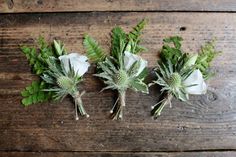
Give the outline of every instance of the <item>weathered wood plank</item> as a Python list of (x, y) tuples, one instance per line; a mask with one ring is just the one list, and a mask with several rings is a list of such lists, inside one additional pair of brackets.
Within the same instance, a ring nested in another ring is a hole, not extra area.
[(84, 153), (76, 152), (0, 152), (0, 156), (7, 157), (23, 157), (27, 156), (34, 157), (75, 157), (79, 156), (80, 157), (200, 157), (198, 156), (205, 157), (235, 157), (236, 155), (236, 153), (234, 152), (168, 152), (148, 153), (141, 153), (129, 152), (125, 153), (113, 152), (93, 152), (95, 153), (89, 152), (82, 152)]
[[(0, 105), (0, 151), (106, 151), (176, 151), (207, 150), (236, 150), (236, 123), (235, 119), (236, 107), (236, 76), (235, 72), (236, 64), (235, 44), (236, 30), (236, 14), (214, 13), (210, 14), (198, 13), (114, 13), (102, 12), (104, 13), (27, 14), (0, 15)], [(142, 56), (150, 62), (149, 67), (154, 67), (157, 57), (157, 53), (161, 46), (162, 38), (175, 34), (183, 36), (185, 40), (185, 49), (189, 51), (196, 51), (201, 44), (215, 36), (219, 39), (217, 47), (225, 52), (214, 62), (213, 71), (217, 72), (215, 77), (209, 81), (209, 90), (206, 96), (191, 97), (191, 106), (174, 100), (172, 109), (167, 107), (160, 118), (153, 120), (150, 116), (150, 106), (156, 102), (159, 94), (157, 87), (152, 87), (149, 95), (142, 94), (129, 91), (127, 97), (127, 106), (125, 116), (125, 120), (120, 122), (112, 121), (108, 118), (110, 106), (114, 103), (115, 93), (108, 91), (99, 94), (102, 85), (96, 78), (92, 77), (93, 67), (87, 75), (83, 87), (87, 92), (83, 99), (86, 107), (92, 118), (82, 119), (78, 122), (74, 121), (73, 103), (68, 99), (56, 106), (51, 103), (35, 105), (25, 108), (20, 105), (19, 91), (34, 78), (30, 73), (30, 69), (25, 58), (19, 50), (18, 44), (33, 44), (35, 39), (41, 34), (49, 40), (59, 38), (64, 41), (69, 51), (77, 51), (84, 52), (82, 46), (82, 35), (86, 32), (93, 35), (103, 45), (108, 49), (109, 33), (114, 24), (120, 25), (127, 30), (143, 17), (149, 17), (150, 21), (143, 35), (143, 44), (150, 50)]]
[(111, 0), (29, 0), (0, 0), (0, 13), (9, 13), (32, 12), (65, 12), (88, 11), (228, 11), (236, 11), (236, 2), (233, 0), (223, 0), (225, 1), (219, 0), (174, 0), (176, 1), (170, 0), (118, 0), (115, 1)]

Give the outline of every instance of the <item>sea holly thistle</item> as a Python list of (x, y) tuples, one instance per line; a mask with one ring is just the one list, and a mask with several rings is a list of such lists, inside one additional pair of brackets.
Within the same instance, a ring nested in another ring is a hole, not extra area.
[(143, 20), (134, 27), (132, 31), (127, 34), (120, 27), (116, 27), (112, 29), (111, 42), (111, 51), (110, 55), (104, 51), (94, 39), (88, 35), (85, 35), (84, 42), (84, 46), (86, 49), (88, 58), (93, 62), (97, 64), (97, 69), (98, 73), (94, 75), (103, 80), (106, 85), (102, 90), (110, 89), (118, 91), (118, 97), (110, 112), (112, 113), (112, 119), (123, 119), (123, 111), (125, 106), (126, 92), (129, 88), (135, 91), (140, 91), (144, 93), (148, 93), (148, 86), (143, 82), (147, 74), (147, 61), (143, 60), (140, 56), (136, 55), (146, 49), (138, 44), (140, 44), (140, 36), (143, 29), (146, 23), (146, 20)]
[(160, 59), (158, 62), (157, 68), (155, 68), (155, 73), (158, 79), (154, 81), (149, 85), (157, 84), (161, 86), (161, 92), (163, 95), (162, 100), (156, 104), (152, 106), (152, 113), (155, 118), (161, 114), (161, 112), (166, 105), (171, 105), (171, 101), (174, 97), (182, 101), (187, 101), (190, 94), (196, 95), (205, 94), (207, 90), (207, 86), (205, 81), (211, 74), (209, 70), (210, 64), (217, 54), (221, 52), (216, 51), (214, 45), (214, 41), (209, 42), (204, 45), (201, 49), (199, 53), (195, 54), (189, 54), (184, 52), (181, 48), (181, 44), (182, 38), (178, 36), (174, 36), (169, 38), (164, 39), (164, 44), (161, 50), (160, 55)]
[(39, 40), (39, 49), (24, 46), (22, 49), (23, 52), (26, 56), (29, 62), (32, 67), (34, 73), (40, 77), (39, 81), (33, 81), (31, 85), (25, 88), (21, 93), (24, 98), (22, 100), (22, 104), (26, 106), (36, 103), (43, 102), (53, 99), (54, 100), (62, 100), (68, 95), (72, 96), (74, 100), (75, 104), (76, 120), (79, 120), (78, 114), (78, 110), (82, 116), (89, 116), (84, 109), (81, 97), (85, 92), (79, 92), (78, 85), (82, 80), (83, 75), (87, 72), (88, 68), (90, 65), (87, 61), (87, 57), (77, 53), (73, 53), (67, 54), (63, 44), (59, 41), (54, 40), (54, 41), (51, 47), (46, 43), (42, 37)]

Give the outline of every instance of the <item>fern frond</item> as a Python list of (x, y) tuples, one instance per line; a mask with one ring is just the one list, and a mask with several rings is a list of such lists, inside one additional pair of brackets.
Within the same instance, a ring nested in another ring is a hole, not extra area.
[(144, 28), (147, 23), (147, 21), (148, 20), (144, 19), (138, 23), (128, 35), (129, 39), (130, 39), (134, 42), (138, 44), (140, 41), (140, 36)]
[(105, 55), (104, 51), (94, 39), (88, 35), (85, 35), (84, 39), (83, 44), (86, 50), (87, 55), (90, 60), (96, 63), (104, 60), (106, 56), (106, 53)]
[(52, 93), (47, 91), (43, 91), (43, 89), (47, 88), (49, 86), (43, 81), (33, 81), (32, 84), (25, 88), (21, 93), (22, 97), (25, 97), (22, 99), (22, 103), (24, 106), (28, 106), (32, 104), (45, 102), (49, 100), (52, 96)]
[(22, 47), (21, 48), (22, 52), (26, 55), (26, 57), (29, 62), (29, 63), (32, 67), (33, 72), (37, 74), (42, 74), (46, 68), (45, 64), (41, 62), (41, 61), (38, 57), (36, 51), (36, 49), (34, 48), (32, 48), (24, 46)]
[(215, 47), (215, 40), (213, 40), (209, 42), (202, 46), (197, 59), (196, 63), (197, 67), (202, 73), (205, 79), (208, 79), (212, 74), (208, 72), (210, 65), (213, 59), (220, 53), (222, 52), (216, 50)]
[(142, 52), (142, 51), (146, 51), (146, 48), (142, 46), (139, 45), (140, 41), (141, 41), (140, 38), (141, 35), (144, 28), (147, 23), (147, 21), (148, 20), (144, 19), (138, 23), (128, 35), (129, 41), (130, 47), (131, 45), (131, 51), (129, 51), (135, 54)]
[(182, 55), (181, 45), (181, 41), (183, 40), (181, 37), (177, 36), (172, 36), (174, 37), (170, 37), (163, 40), (164, 42), (164, 44), (161, 50), (160, 57), (163, 61), (165, 61), (170, 60), (172, 64), (176, 65), (176, 64), (178, 60)]

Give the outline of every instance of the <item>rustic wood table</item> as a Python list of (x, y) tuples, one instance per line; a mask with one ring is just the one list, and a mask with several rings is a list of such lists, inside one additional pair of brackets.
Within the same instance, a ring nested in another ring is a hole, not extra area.
[[(105, 157), (127, 156), (132, 157), (182, 156), (187, 157), (212, 156), (221, 157), (236, 156), (236, 13), (236, 0), (230, 0), (119, 0), (5, 0), (0, 0), (0, 129), (0, 156), (8, 157), (23, 157), (27, 156), (40, 157), (54, 156), (59, 157), (75, 156), (86, 157), (96, 156)], [(87, 92), (83, 98), (85, 106), (90, 114), (90, 118), (74, 121), (74, 110), (73, 103), (68, 99), (59, 104), (48, 103), (33, 105), (29, 107), (23, 107), (20, 102), (21, 98), (20, 91), (33, 80), (38, 78), (33, 75), (25, 57), (19, 48), (19, 44), (34, 45), (37, 38), (41, 35), (49, 41), (60, 39), (65, 42), (68, 51), (84, 53), (82, 44), (83, 34), (87, 33), (94, 36), (105, 48), (109, 50), (111, 28), (118, 25), (128, 31), (142, 18), (148, 18), (149, 22), (144, 32), (142, 44), (150, 50), (142, 56), (149, 61), (150, 69), (155, 66), (158, 52), (162, 45), (162, 39), (172, 35), (181, 35), (184, 39), (184, 50), (191, 52), (196, 52), (204, 42), (208, 41), (215, 37), (217, 38), (217, 49), (224, 52), (213, 62), (212, 71), (217, 72), (214, 78), (208, 81), (209, 86), (207, 94), (203, 96), (191, 96), (191, 105), (174, 100), (172, 108), (165, 108), (162, 114), (157, 120), (153, 120), (150, 115), (150, 106), (156, 102), (159, 94), (158, 87), (151, 87), (149, 95), (128, 91), (125, 117), (124, 121), (113, 121), (109, 119), (109, 109), (114, 102), (116, 94), (111, 91), (99, 93), (103, 85), (98, 79), (92, 76), (94, 70), (93, 66), (85, 77), (85, 81), (82, 86)]]

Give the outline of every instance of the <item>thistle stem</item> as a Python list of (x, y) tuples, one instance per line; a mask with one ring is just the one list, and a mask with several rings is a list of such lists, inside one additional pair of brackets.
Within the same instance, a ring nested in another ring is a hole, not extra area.
[(159, 104), (161, 105), (157, 108), (153, 108), (154, 111), (155, 109), (154, 114), (154, 118), (156, 118), (161, 115), (161, 113), (165, 106), (168, 104), (170, 105), (170, 109), (172, 107), (171, 102), (173, 97), (172, 94), (168, 94), (170, 93), (166, 94), (167, 95), (163, 98), (164, 99), (160, 101), (160, 102), (155, 105), (154, 106), (154, 107), (158, 106), (156, 105)]
[(83, 106), (83, 103), (81, 98), (84, 94), (85, 92), (84, 91), (80, 94), (79, 92), (75, 92), (75, 94), (73, 96), (75, 103), (75, 112), (76, 116), (75, 114), (76, 117), (75, 117), (77, 121), (79, 118), (78, 113), (78, 109), (80, 113), (82, 116), (90, 117), (89, 116)]
[(117, 100), (118, 101), (119, 99), (119, 103), (115, 103), (114, 105), (116, 106), (113, 106), (112, 110), (112, 112), (115, 107), (116, 109), (116, 111), (113, 116), (113, 121), (114, 119), (118, 120), (116, 119), (121, 119), (123, 118), (123, 114), (125, 105), (126, 91), (119, 91), (119, 96)]

